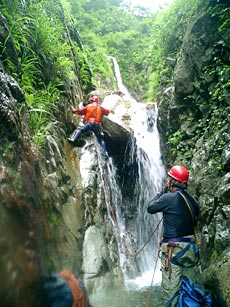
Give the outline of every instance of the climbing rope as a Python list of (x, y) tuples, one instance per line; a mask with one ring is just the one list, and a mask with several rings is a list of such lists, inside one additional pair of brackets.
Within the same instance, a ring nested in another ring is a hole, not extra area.
[(73, 301), (72, 307), (87, 307), (88, 305), (88, 299), (86, 295), (85, 297), (83, 290), (82, 290), (80, 285), (74, 274), (67, 270), (64, 270), (60, 272), (60, 276), (65, 280), (71, 290)]
[[(153, 286), (153, 283), (155, 275), (156, 270), (159, 257), (160, 253), (160, 244), (159, 244), (156, 258), (155, 263), (155, 265), (152, 278), (149, 291), (148, 290), (148, 295), (146, 301), (146, 307), (148, 307), (149, 302)], [(162, 238), (163, 231), (163, 227), (162, 225), (161, 231), (160, 238)], [(162, 219), (161, 220), (162, 222)]]

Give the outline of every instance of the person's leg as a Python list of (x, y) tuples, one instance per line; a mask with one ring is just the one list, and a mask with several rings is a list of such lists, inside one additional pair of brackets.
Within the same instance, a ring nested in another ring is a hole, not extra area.
[(82, 130), (75, 130), (72, 136), (68, 138), (68, 141), (73, 142), (75, 142), (80, 136), (82, 132), (80, 131)]
[(169, 250), (167, 246), (167, 243), (163, 243), (161, 247), (161, 260), (162, 280), (162, 285), (161, 283), (162, 289), (162, 297), (165, 304), (168, 301), (171, 296), (173, 296), (176, 291), (180, 289), (182, 282), (181, 280), (182, 268), (179, 266), (172, 264), (170, 260), (168, 263), (168, 252)]
[(91, 126), (91, 129), (94, 133), (101, 148), (101, 153), (104, 158), (108, 159), (108, 157), (109, 157), (107, 152), (106, 147), (103, 136), (103, 134), (99, 125), (94, 124), (94, 125)]
[(185, 249), (186, 252), (177, 259), (177, 264), (173, 264), (170, 260), (170, 263), (167, 262), (168, 256), (170, 250), (169, 246), (173, 243), (163, 243), (161, 247), (162, 255), (161, 253), (162, 273), (162, 288), (163, 298), (165, 302), (179, 290), (181, 286), (182, 282), (182, 275), (184, 275), (195, 281), (199, 278), (197, 260), (193, 247), (190, 243), (183, 242), (179, 242), (172, 248), (170, 258), (172, 258)]
[(90, 129), (90, 124), (88, 123), (86, 123), (83, 127), (78, 130), (75, 130), (74, 134), (70, 137), (67, 139), (71, 142), (75, 142), (80, 136), (82, 134), (89, 131)]
[(100, 144), (102, 151), (101, 152), (103, 157), (107, 159), (109, 158), (106, 148), (106, 147), (105, 143), (103, 139), (100, 140)]

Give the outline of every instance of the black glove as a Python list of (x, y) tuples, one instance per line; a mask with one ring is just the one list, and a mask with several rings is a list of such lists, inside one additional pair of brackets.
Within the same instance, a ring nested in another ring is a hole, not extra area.
[(163, 194), (169, 192), (170, 190), (169, 186), (166, 184), (162, 189)]

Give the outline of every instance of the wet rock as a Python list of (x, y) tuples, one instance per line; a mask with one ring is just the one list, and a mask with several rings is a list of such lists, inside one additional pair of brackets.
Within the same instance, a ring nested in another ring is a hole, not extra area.
[(230, 169), (230, 144), (226, 144), (226, 146), (224, 148), (222, 152), (222, 156), (223, 166), (226, 171), (229, 171)]
[(218, 261), (203, 272), (202, 277), (202, 282), (204, 283), (205, 287), (211, 290), (213, 302), (213, 306), (229, 307), (230, 303), (230, 287), (229, 282), (230, 260), (230, 254), (229, 250), (221, 254)]
[[(111, 278), (110, 274), (118, 273), (118, 267), (113, 266), (110, 257), (111, 245), (109, 250), (108, 247), (108, 243), (105, 242), (105, 238), (101, 227), (95, 226), (91, 226), (86, 230), (85, 234), (83, 250), (83, 266), (85, 274), (86, 283), (89, 289), (94, 289), (94, 291), (99, 291), (103, 289), (109, 288), (112, 286), (111, 282), (120, 282), (120, 274), (116, 277)], [(117, 250), (114, 247), (113, 250)], [(115, 243), (109, 242), (113, 244)]]

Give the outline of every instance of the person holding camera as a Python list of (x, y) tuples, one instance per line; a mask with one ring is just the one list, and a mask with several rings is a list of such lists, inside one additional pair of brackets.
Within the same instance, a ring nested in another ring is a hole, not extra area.
[(184, 166), (178, 165), (174, 165), (168, 172), (168, 177), (167, 184), (163, 187), (162, 191), (155, 196), (149, 203), (147, 209), (148, 213), (153, 214), (159, 212), (163, 212), (163, 237), (160, 243), (161, 247), (161, 260), (162, 282), (162, 297), (165, 302), (178, 290), (180, 289), (182, 282), (182, 275), (186, 276), (195, 282), (197, 277), (198, 271), (199, 252), (195, 229), (199, 212), (199, 206), (197, 201), (188, 193), (185, 190), (188, 184), (189, 172)]

